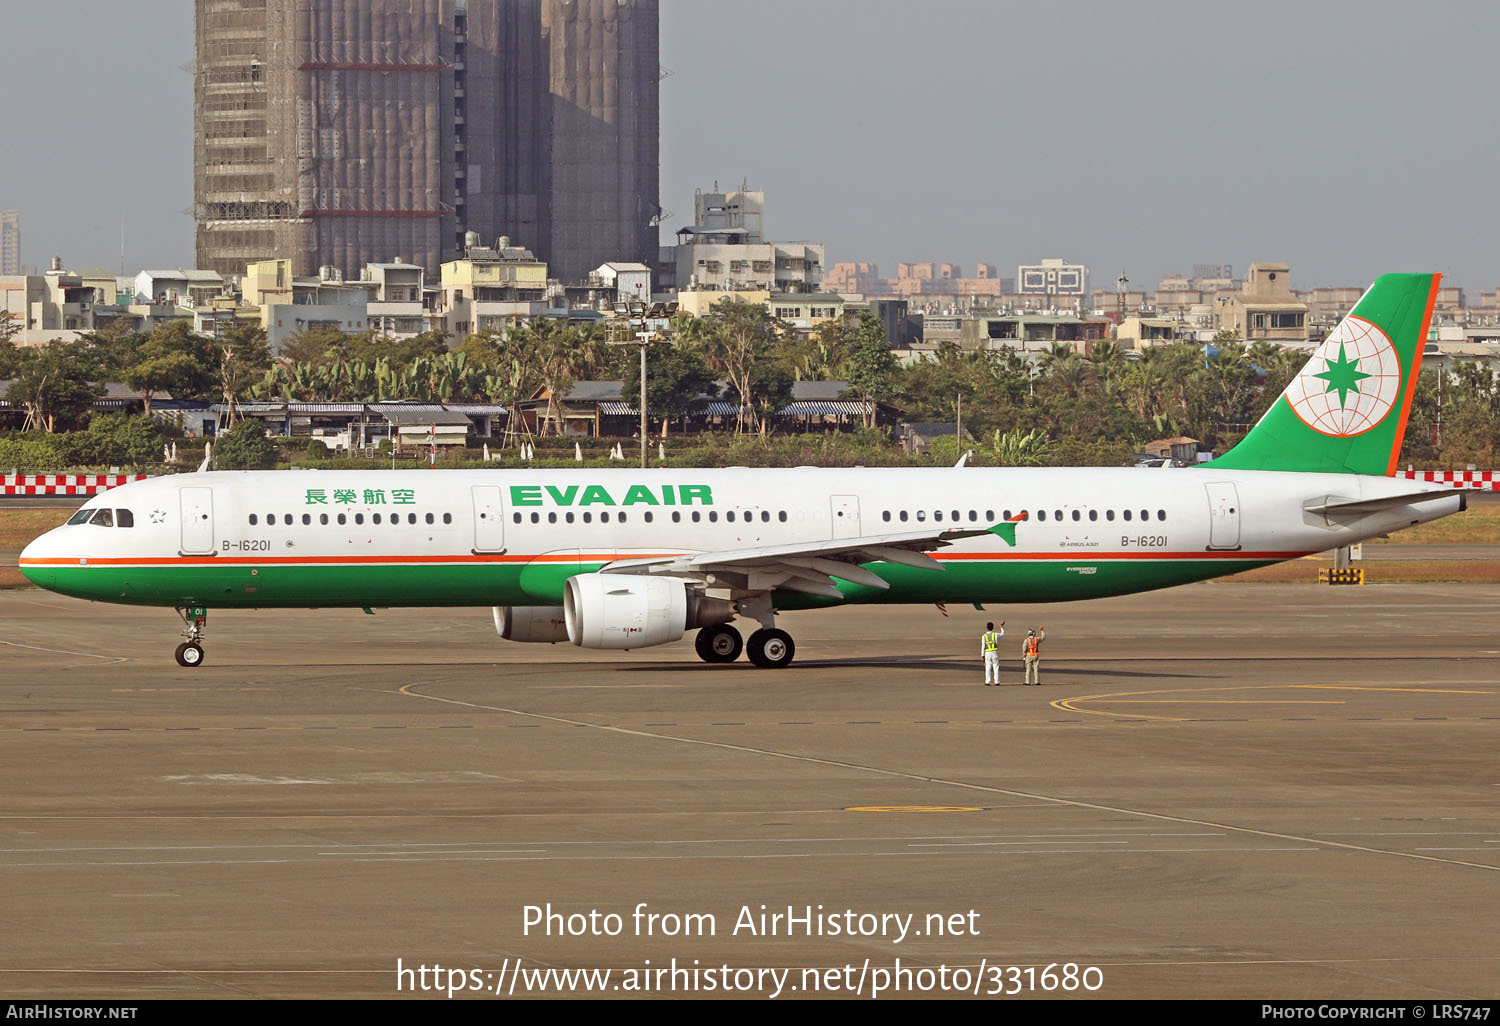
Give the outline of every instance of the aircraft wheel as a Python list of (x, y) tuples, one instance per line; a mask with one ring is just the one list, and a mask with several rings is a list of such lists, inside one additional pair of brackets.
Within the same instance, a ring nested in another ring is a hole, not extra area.
[(698, 655), (703, 661), (711, 663), (730, 663), (738, 658), (744, 647), (743, 641), (739, 631), (729, 624), (722, 624), (703, 628), (698, 633), (695, 640), (695, 647)]
[(204, 649), (196, 643), (186, 642), (178, 646), (175, 653), (175, 658), (180, 666), (192, 668), (202, 664), (204, 657)]
[(795, 649), (794, 643), (790, 635), (778, 628), (756, 630), (749, 638), (746, 646), (749, 659), (756, 667), (777, 669), (786, 667), (792, 661)]

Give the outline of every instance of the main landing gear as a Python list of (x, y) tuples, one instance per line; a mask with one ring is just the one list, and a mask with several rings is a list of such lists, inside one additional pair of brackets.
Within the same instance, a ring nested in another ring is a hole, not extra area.
[(181, 634), (188, 640), (178, 645), (175, 651), (175, 657), (178, 664), (183, 667), (194, 668), (201, 665), (205, 657), (204, 649), (201, 643), (206, 624), (206, 609), (200, 607), (186, 608), (178, 607), (176, 611), (187, 628)]
[(709, 663), (729, 663), (735, 661), (744, 650), (752, 664), (760, 668), (778, 669), (790, 665), (795, 651), (793, 639), (784, 631), (774, 628), (764, 628), (754, 631), (747, 641), (742, 641), (740, 632), (731, 625), (723, 624), (702, 628), (696, 636), (695, 645), (697, 653), (702, 660)]
[(780, 669), (790, 664), (794, 656), (795, 646), (792, 637), (784, 631), (774, 628), (763, 628), (752, 633), (746, 645), (748, 657), (753, 664), (760, 668)]
[(696, 636), (695, 645), (697, 653), (703, 661), (711, 663), (730, 663), (738, 658), (744, 647), (740, 632), (730, 624), (719, 624), (701, 629)]

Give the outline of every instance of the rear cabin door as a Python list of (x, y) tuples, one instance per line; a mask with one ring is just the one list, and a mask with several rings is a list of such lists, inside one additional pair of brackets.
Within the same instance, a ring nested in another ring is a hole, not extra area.
[(213, 507), (213, 491), (211, 487), (193, 486), (179, 488), (181, 531), (180, 555), (212, 555), (216, 552), (214, 532)]
[(500, 486), (473, 486), (471, 490), (474, 518), (474, 541), (473, 552), (478, 553), (501, 553), (505, 551), (504, 536), (504, 514)]
[(830, 498), (831, 535), (833, 539), (861, 537), (859, 502), (857, 496), (849, 495), (835, 495)]
[(1236, 485), (1228, 482), (1205, 483), (1210, 511), (1210, 538), (1208, 548), (1215, 550), (1232, 550), (1240, 548), (1240, 515)]

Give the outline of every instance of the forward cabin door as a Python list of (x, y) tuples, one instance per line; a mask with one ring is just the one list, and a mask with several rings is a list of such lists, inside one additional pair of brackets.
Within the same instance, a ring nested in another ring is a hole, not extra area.
[(181, 535), (180, 555), (189, 556), (213, 555), (216, 551), (213, 512), (213, 491), (211, 487), (193, 486), (179, 488)]
[(859, 502), (857, 496), (849, 495), (835, 495), (830, 498), (831, 535), (833, 539), (861, 537), (861, 532)]
[(1240, 523), (1239, 504), (1236, 485), (1228, 482), (1213, 482), (1205, 484), (1210, 509), (1210, 538), (1208, 548), (1215, 550), (1232, 550), (1240, 548)]
[(500, 486), (472, 486), (471, 490), (474, 519), (474, 554), (505, 552), (504, 535), (504, 514)]

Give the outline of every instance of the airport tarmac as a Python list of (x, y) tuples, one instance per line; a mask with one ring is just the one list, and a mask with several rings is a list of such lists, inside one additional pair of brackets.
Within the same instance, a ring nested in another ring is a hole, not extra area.
[[(765, 995), (777, 978), (737, 970), (783, 970), (781, 997), (870, 991), (893, 966), (962, 969), (967, 991), (1122, 998), (1496, 998), (1500, 988), (1493, 910), (1500, 906), (1500, 769), (1493, 750), (1500, 714), (1499, 585), (1375, 585), (1358, 588), (1214, 582), (1140, 596), (1047, 607), (853, 609), (786, 615), (799, 660), (784, 672), (701, 665), (685, 643), (619, 656), (499, 641), (485, 609), (211, 613), (203, 668), (185, 671), (171, 660), (179, 623), (170, 611), (92, 605), (33, 590), (0, 592), (0, 986), (10, 998), (445, 997), (419, 988), (462, 969), (464, 983), (558, 997), (567, 985), (535, 983), (513, 969), (609, 968), (608, 990), (672, 964), (701, 974), (649, 978), (651, 990), (710, 997), (707, 968)], [(1005, 665), (1018, 686), (1023, 628), (1046, 625), (1042, 687), (983, 687), (978, 650), (985, 619), (1006, 620)], [(525, 927), (526, 907), (550, 905), (584, 934)], [(761, 913), (782, 913), (775, 936), (761, 933)], [(938, 973), (904, 981), (939, 995)]]

